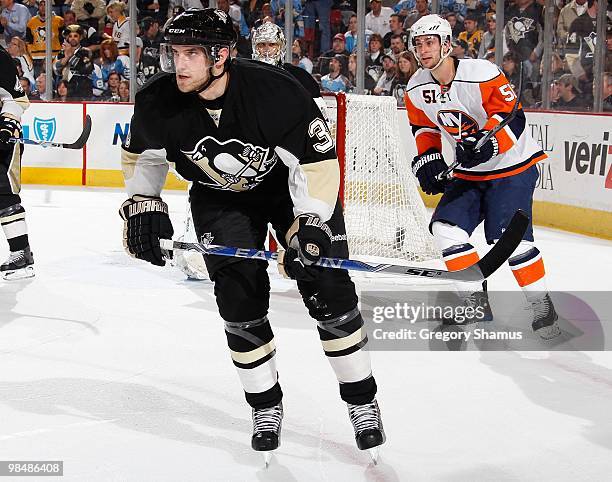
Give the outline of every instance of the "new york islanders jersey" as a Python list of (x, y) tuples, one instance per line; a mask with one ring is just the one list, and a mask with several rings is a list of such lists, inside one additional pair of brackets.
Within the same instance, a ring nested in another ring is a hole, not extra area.
[[(441, 136), (443, 135), (454, 147), (457, 141), (482, 129), (490, 130), (510, 114), (517, 99), (507, 79), (497, 66), (485, 60), (471, 59), (455, 59), (456, 75), (449, 86), (441, 86), (427, 69), (419, 69), (410, 80), (405, 98), (407, 111), (419, 154), (432, 150), (442, 151)], [(514, 119), (496, 134), (499, 147), (499, 154), (488, 161), (468, 169), (460, 167), (455, 169), (454, 176), (458, 178), (477, 181), (488, 180), (510, 176), (523, 171), (546, 157), (544, 153), (528, 132), (524, 113), (520, 105)]]

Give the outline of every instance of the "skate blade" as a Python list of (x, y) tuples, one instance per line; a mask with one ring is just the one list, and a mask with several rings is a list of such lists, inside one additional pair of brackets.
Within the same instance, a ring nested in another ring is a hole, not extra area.
[(368, 449), (368, 451), (374, 465), (377, 465), (380, 453), (379, 450), (379, 446)]
[(4, 280), (11, 281), (23, 279), (31, 278), (35, 276), (34, 270), (32, 266), (27, 266), (27, 267), (15, 270), (6, 271), (2, 273), (2, 277)]
[(267, 451), (262, 453), (264, 461), (264, 467), (266, 470), (269, 466), (272, 458), (272, 451)]

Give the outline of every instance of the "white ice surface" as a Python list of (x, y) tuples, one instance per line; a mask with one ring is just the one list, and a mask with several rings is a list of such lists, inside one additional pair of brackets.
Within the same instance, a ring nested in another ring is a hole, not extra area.
[[(323, 355), (314, 322), (307, 316), (293, 283), (273, 278), (270, 319), (275, 331), (285, 410), (282, 444), (266, 471), (261, 456), (250, 449), (250, 414), (228, 354), (224, 333), (210, 282), (187, 282), (174, 268), (158, 268), (129, 258), (121, 248), (122, 223), (116, 210), (125, 197), (121, 191), (104, 189), (46, 189), (29, 187), (23, 193), (36, 263), (36, 277), (30, 281), (0, 282), (0, 460), (64, 460), (65, 481), (294, 481), (324, 480), (335, 481), (525, 481), (603, 481), (612, 480), (612, 355), (608, 352), (375, 352), (373, 362), (388, 441), (383, 447), (378, 467), (369, 464), (369, 457), (356, 449), (345, 406), (338, 397), (337, 383)], [(612, 242), (537, 228), (538, 245), (544, 254), (550, 288), (560, 290), (611, 290)], [(184, 194), (165, 194), (178, 231), (184, 215)], [(490, 287), (515, 289), (515, 283), (507, 267), (491, 279)], [(0, 257), (6, 256), (7, 246), (0, 240)]]

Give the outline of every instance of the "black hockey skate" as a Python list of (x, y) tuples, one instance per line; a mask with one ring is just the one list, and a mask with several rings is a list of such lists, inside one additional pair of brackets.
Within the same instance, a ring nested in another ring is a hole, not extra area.
[(13, 280), (34, 277), (34, 271), (33, 267), (34, 261), (32, 253), (29, 246), (27, 246), (22, 250), (11, 252), (8, 259), (0, 266), (0, 274), (4, 280)]
[(280, 436), (283, 413), (282, 403), (268, 408), (258, 409), (252, 408), (253, 432), (251, 443), (253, 450), (264, 452), (264, 458), (265, 466), (268, 467), (271, 457), (270, 451), (277, 449), (280, 445)]
[(534, 300), (530, 300), (532, 309), (534, 314), (534, 320), (532, 323), (532, 330), (544, 340), (550, 340), (560, 335), (561, 331), (557, 322), (558, 317), (549, 294), (547, 293), (540, 298)]
[(360, 405), (354, 405), (347, 402), (349, 417), (354, 429), (357, 446), (360, 450), (368, 450), (375, 465), (378, 459), (378, 446), (382, 445), (385, 441), (386, 437), (384, 432), (379, 408), (375, 398), (372, 402)]

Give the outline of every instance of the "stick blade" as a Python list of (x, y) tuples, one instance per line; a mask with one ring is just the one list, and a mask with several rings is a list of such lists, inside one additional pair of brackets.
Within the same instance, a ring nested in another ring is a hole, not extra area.
[(488, 277), (500, 267), (513, 253), (521, 241), (530, 223), (530, 219), (522, 210), (518, 210), (513, 216), (505, 231), (489, 252), (477, 263), (481, 271), (484, 278)]
[(84, 123), (83, 130), (79, 138), (73, 143), (65, 143), (61, 145), (63, 148), (74, 149), (78, 149), (76, 150), (82, 149), (85, 145), (89, 137), (91, 132), (92, 124), (91, 117), (87, 114)]

